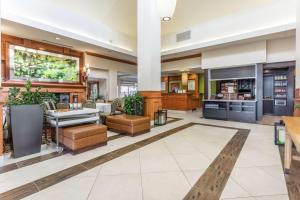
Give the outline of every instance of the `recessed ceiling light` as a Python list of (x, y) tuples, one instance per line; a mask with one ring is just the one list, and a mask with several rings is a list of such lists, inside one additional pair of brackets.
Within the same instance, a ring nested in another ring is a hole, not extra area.
[(61, 40), (61, 38), (59, 37), (54, 38), (57, 40)]
[(164, 17), (163, 16), (162, 21), (170, 21), (171, 19), (171, 17)]

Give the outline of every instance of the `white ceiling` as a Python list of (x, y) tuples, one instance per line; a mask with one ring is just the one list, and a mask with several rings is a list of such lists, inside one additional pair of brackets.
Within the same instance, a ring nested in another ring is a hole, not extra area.
[(233, 13), (234, 12), (242, 12), (246, 9), (252, 9), (258, 6), (261, 6), (275, 0), (178, 0), (175, 12), (173, 18), (170, 22), (162, 23), (162, 35), (166, 35), (172, 33), (180, 32), (202, 23), (206, 23), (216, 19)]
[[(50, 0), (55, 4), (71, 12), (102, 23), (108, 26), (112, 29), (136, 38), (137, 30), (137, 0)], [(249, 9), (258, 6), (260, 6), (274, 0), (178, 0), (176, 9), (173, 18), (170, 22), (162, 22), (162, 35), (164, 35), (185, 30), (195, 25), (207, 22), (231, 13), (234, 12), (239, 12), (245, 9)]]
[[(177, 5), (173, 19), (169, 22), (162, 22), (162, 35), (183, 31), (195, 25), (209, 22), (213, 20), (230, 14), (234, 12), (242, 12), (247, 9), (253, 9), (253, 8), (277, 1), (285, 1), (283, 0), (178, 0)], [(137, 5), (137, 0), (52, 0), (50, 1), (67, 10), (90, 19), (95, 20), (107, 25), (112, 29), (119, 31), (128, 35), (136, 37)], [(62, 40), (59, 41), (55, 40), (56, 34), (12, 22), (7, 20), (2, 20), (2, 32), (8, 34), (35, 40), (41, 41), (45, 40), (73, 47), (76, 49), (83, 51), (89, 51), (117, 58), (136, 62), (136, 57), (113, 51), (91, 44), (74, 39), (61, 36)], [(199, 53), (204, 49), (196, 49), (191, 51), (163, 56), (163, 59), (167, 59)], [(270, 37), (282, 37), (278, 35), (273, 36), (267, 36)], [(235, 41), (238, 42), (250, 42), (248, 41)]]
[(137, 28), (136, 24), (137, 20), (137, 0), (50, 0), (67, 10), (71, 11), (77, 14), (77, 15), (81, 15), (92, 20), (95, 20), (104, 24), (115, 30), (126, 34), (132, 36), (136, 36)]
[[(115, 51), (98, 46), (88, 43), (77, 40), (45, 31), (17, 23), (2, 19), (2, 27), (1, 29), (2, 33), (15, 36), (34, 40), (53, 44), (60, 46), (64, 46), (70, 48), (81, 51), (86, 52), (86, 51), (96, 53), (103, 55), (126, 60), (134, 62), (136, 62), (136, 57), (126, 54)], [(60, 38), (60, 40), (56, 40), (56, 36)]]

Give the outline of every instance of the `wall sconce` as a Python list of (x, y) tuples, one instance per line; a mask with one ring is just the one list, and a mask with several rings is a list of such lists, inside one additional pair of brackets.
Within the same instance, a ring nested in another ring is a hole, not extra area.
[(87, 64), (83, 67), (82, 76), (84, 81), (88, 81), (87, 80), (90, 74), (90, 66), (91, 65)]
[(187, 86), (188, 82), (188, 73), (187, 72), (183, 72), (182, 75), (181, 79), (182, 77), (182, 84), (183, 86)]

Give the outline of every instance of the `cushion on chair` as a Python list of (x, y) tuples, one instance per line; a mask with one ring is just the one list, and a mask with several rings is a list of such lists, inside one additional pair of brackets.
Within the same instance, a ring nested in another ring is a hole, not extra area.
[(63, 132), (63, 136), (69, 138), (73, 140), (75, 140), (88, 137), (99, 134), (106, 133), (107, 129), (107, 127), (103, 125), (97, 124), (90, 124), (86, 125), (76, 126), (72, 127), (64, 128)]
[(45, 103), (44, 101), (45, 107), (47, 110), (56, 110), (57, 109), (55, 103), (52, 101), (46, 101)]
[(112, 123), (117, 123), (132, 126), (138, 125), (144, 123), (150, 123), (150, 121), (149, 117), (142, 116), (128, 115), (125, 114), (123, 115), (107, 116), (107, 121), (111, 122)]

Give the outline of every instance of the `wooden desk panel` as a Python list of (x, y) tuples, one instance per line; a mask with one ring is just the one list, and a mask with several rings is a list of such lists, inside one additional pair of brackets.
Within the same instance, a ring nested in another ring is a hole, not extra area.
[(193, 94), (187, 93), (181, 93), (183, 94), (177, 93), (168, 93), (162, 95), (162, 106), (164, 109), (175, 110), (180, 110), (184, 111), (191, 110), (195, 109), (199, 107), (199, 97)]

